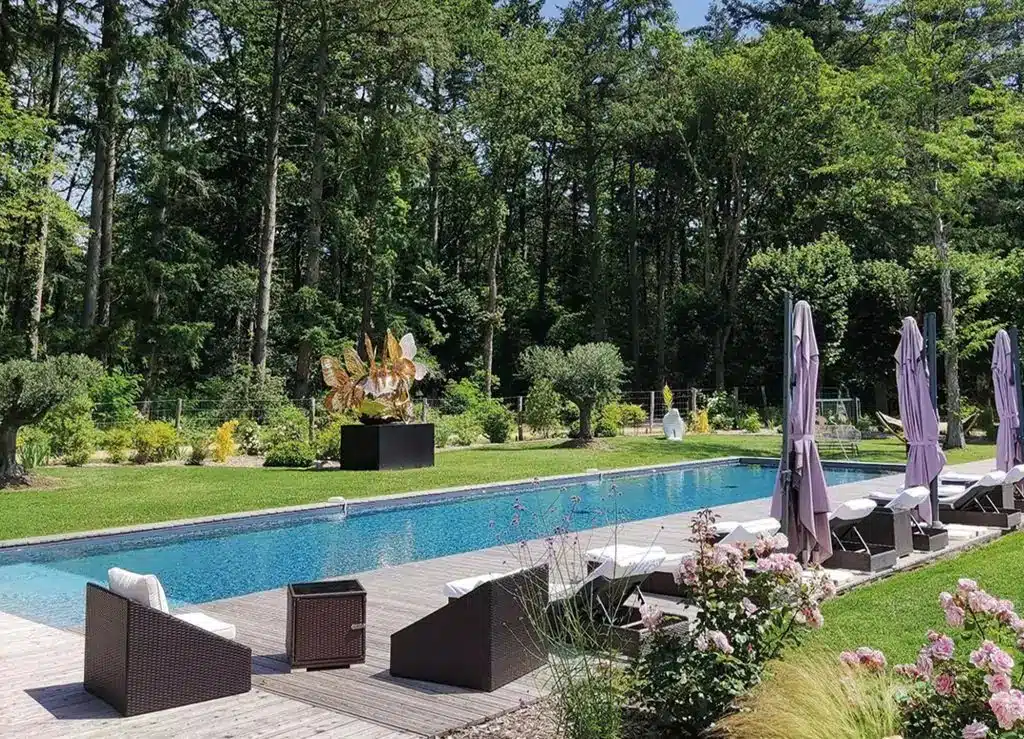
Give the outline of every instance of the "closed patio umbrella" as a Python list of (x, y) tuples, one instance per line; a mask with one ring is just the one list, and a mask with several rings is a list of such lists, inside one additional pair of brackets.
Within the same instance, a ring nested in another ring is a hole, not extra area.
[[(818, 384), (819, 352), (812, 321), (811, 309), (807, 301), (800, 301), (795, 305), (792, 329), (793, 339), (793, 380), (789, 416), (786, 421), (789, 431), (788, 448), (783, 450), (783, 458), (772, 499), (771, 514), (781, 521), (784, 515), (790, 520), (783, 522), (790, 544), (790, 551), (804, 553), (807, 557), (819, 562), (827, 560), (832, 554), (831, 533), (828, 518), (831, 507), (825, 478), (814, 436), (816, 416), (816, 400)], [(784, 462), (787, 458), (792, 461), (789, 485), (785, 485)]]
[[(897, 385), (900, 414), (907, 442), (908, 454), (904, 487), (928, 486), (937, 478), (946, 462), (946, 458), (939, 445), (938, 414), (931, 401), (929, 368), (924, 355), (924, 340), (914, 317), (906, 317), (903, 322), (900, 341), (895, 356), (897, 363)], [(930, 498), (917, 507), (922, 521), (929, 522), (934, 520)]]
[(992, 362), (992, 371), (996, 408), (999, 418), (999, 424), (997, 436), (997, 469), (1008, 472), (1013, 466), (1024, 462), (1020, 441), (1020, 413), (1017, 406), (1018, 396), (1014, 383), (1014, 371), (1011, 344), (1009, 334), (1004, 330), (999, 330), (995, 338)]

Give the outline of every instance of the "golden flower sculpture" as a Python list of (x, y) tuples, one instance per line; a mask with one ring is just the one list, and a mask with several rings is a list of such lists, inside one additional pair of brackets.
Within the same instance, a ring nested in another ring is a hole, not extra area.
[(344, 351), (343, 362), (334, 357), (325, 356), (320, 359), (324, 380), (330, 389), (325, 401), (327, 409), (338, 412), (354, 411), (367, 418), (407, 421), (412, 420), (412, 407), (410, 393), (413, 381), (423, 379), (427, 370), (424, 364), (414, 361), (417, 349), (412, 334), (405, 334), (399, 342), (388, 329), (380, 359), (368, 335), (364, 339), (367, 359), (365, 363), (354, 349), (349, 348)]

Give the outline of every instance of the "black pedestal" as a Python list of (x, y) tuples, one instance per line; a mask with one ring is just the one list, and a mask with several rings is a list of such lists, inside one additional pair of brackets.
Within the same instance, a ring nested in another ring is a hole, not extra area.
[(429, 467), (434, 465), (434, 425), (425, 423), (409, 424), (396, 423), (376, 425), (345, 425), (341, 427), (340, 452), (341, 468), (347, 470), (379, 470)]

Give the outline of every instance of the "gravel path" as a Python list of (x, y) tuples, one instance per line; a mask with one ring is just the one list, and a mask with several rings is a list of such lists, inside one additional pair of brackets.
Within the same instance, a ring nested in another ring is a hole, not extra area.
[(561, 739), (554, 717), (551, 705), (545, 701), (539, 701), (503, 715), (484, 723), (443, 735), (447, 739)]

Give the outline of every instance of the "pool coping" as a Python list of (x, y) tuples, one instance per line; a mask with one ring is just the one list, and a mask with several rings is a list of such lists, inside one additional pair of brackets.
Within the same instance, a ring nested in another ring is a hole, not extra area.
[[(418, 503), (455, 499), (473, 495), (482, 495), (504, 492), (508, 493), (541, 485), (548, 486), (564, 483), (595, 481), (633, 476), (648, 472), (690, 468), (750, 464), (766, 466), (777, 465), (780, 460), (771, 457), (729, 456), (605, 470), (596, 469), (584, 472), (459, 486), (379, 495), (355, 499), (342, 503), (326, 501), (322, 502), (236, 512), (84, 531), (0, 540), (0, 553), (11, 549), (41, 545), (159, 531), (171, 531), (205, 524), (234, 521), (247, 518), (259, 518), (322, 510), (346, 508), (348, 512), (381, 508), (381, 503), (398, 503), (394, 507)], [(898, 473), (905, 471), (905, 464), (893, 462), (874, 462), (831, 460), (822, 460), (823, 467), (828, 468), (871, 470), (886, 473)]]

